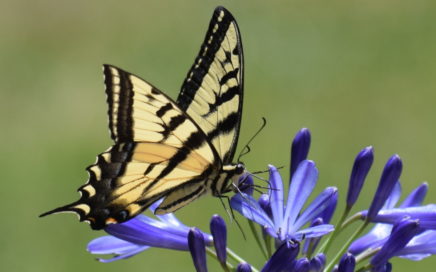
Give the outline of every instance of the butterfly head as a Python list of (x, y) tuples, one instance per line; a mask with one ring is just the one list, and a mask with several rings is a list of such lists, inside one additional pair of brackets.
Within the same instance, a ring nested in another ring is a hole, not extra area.
[(239, 163), (235, 165), (234, 174), (240, 177), (245, 171), (245, 166), (244, 164), (240, 162), (241, 163)]
[(239, 181), (241, 177), (245, 172), (245, 165), (242, 163), (239, 163), (235, 164), (227, 165), (223, 166), (222, 171), (216, 183), (216, 187), (212, 188), (214, 196), (219, 196), (230, 192), (235, 190), (235, 187), (237, 187), (239, 183)]

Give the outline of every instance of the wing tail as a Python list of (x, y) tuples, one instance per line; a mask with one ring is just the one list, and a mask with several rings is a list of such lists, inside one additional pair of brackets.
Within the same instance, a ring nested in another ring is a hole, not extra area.
[(85, 219), (85, 215), (90, 212), (90, 208), (87, 204), (81, 203), (77, 201), (70, 204), (65, 205), (54, 209), (43, 213), (38, 216), (40, 217), (44, 217), (48, 215), (60, 213), (71, 212), (76, 213), (79, 217), (80, 221), (84, 221)]

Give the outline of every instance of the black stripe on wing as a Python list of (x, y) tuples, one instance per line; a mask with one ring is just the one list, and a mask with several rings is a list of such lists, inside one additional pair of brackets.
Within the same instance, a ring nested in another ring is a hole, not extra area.
[[(219, 7), (215, 9), (212, 19), (210, 22), (209, 27), (199, 53), (186, 78), (183, 84), (181, 93), (179, 95), (177, 101), (180, 108), (186, 111), (193, 100), (196, 92), (201, 85), (203, 78), (209, 71), (210, 66), (215, 59), (215, 54), (220, 48), (220, 46), (225, 37), (230, 24), (234, 21), (233, 17), (224, 7)], [(224, 11), (224, 17), (219, 21), (220, 16)], [(215, 30), (214, 32), (215, 27), (219, 27)]]
[[(120, 69), (113, 70), (110, 65), (104, 65), (103, 71), (104, 75), (104, 82), (106, 86), (107, 102), (109, 107), (108, 111), (109, 119), (109, 126), (111, 133), (111, 137), (115, 142), (126, 141), (131, 141), (133, 137), (133, 128), (132, 130), (133, 122), (132, 116), (133, 106), (133, 97), (134, 95), (132, 83), (128, 73)], [(117, 74), (113, 74), (115, 70)]]

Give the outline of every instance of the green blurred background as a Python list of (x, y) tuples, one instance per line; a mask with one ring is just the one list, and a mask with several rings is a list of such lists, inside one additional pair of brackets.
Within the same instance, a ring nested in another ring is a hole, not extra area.
[[(245, 98), (240, 148), (260, 125), (262, 115), (268, 119), (268, 125), (252, 145), (252, 152), (243, 159), (250, 171), (264, 170), (268, 163), (278, 166), (288, 166), (290, 141), (301, 127), (310, 127), (313, 141), (310, 156), (317, 164), (320, 174), (317, 192), (330, 185), (338, 186), (341, 194), (341, 209), (353, 160), (359, 149), (372, 144), (375, 150), (375, 162), (359, 202), (361, 210), (368, 206), (385, 161), (394, 153), (399, 153), (405, 163), (402, 178), (404, 191), (408, 192), (425, 179), (430, 183), (430, 193), (426, 202), (436, 202), (435, 172), (436, 96), (436, 37), (435, 18), (436, 6), (434, 1), (354, 1), (199, 1), (1, 1), (0, 6), (0, 119), (2, 124), (0, 165), (2, 218), (0, 225), (0, 271), (166, 271), (193, 271), (189, 253), (152, 249), (133, 258), (110, 264), (99, 264), (85, 249), (87, 242), (104, 233), (91, 231), (87, 224), (79, 223), (74, 215), (57, 215), (41, 219), (37, 217), (40, 213), (77, 199), (76, 189), (87, 180), (86, 166), (94, 162), (95, 156), (111, 145), (107, 127), (106, 107), (101, 68), (102, 63), (114, 64), (143, 77), (173, 97), (177, 96), (181, 84), (198, 51), (214, 8), (218, 5), (225, 5), (236, 17), (242, 33), (245, 56)], [(187, 224), (207, 230), (210, 216), (215, 213), (225, 214), (217, 198), (205, 197), (176, 213)], [(231, 222), (229, 246), (259, 268), (263, 262), (251, 236), (245, 241), (235, 224)], [(394, 259), (395, 271), (430, 271), (436, 264), (436, 256), (418, 263)], [(214, 260), (208, 260), (212, 271), (218, 270)], [(282, 172), (286, 180), (289, 172), (286, 167)]]

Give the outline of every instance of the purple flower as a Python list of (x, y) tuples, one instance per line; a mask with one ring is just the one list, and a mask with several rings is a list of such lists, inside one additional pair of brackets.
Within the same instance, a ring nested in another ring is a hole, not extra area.
[[(392, 222), (395, 218), (397, 222), (403, 218), (408, 217), (412, 219), (418, 219), (421, 227), (422, 226), (420, 217), (421, 213), (414, 214), (411, 209), (419, 209), (422, 207), (427, 210), (430, 205), (424, 206), (420, 206), (424, 199), (428, 189), (427, 183), (423, 183), (410, 193), (397, 209), (395, 207), (401, 195), (401, 188), (399, 182), (392, 192), (378, 216), (373, 219), (383, 222), (377, 224), (365, 235), (353, 242), (353, 243), (348, 250), (354, 254), (358, 254), (368, 249), (373, 249), (382, 246), (387, 240), (392, 230)], [(436, 230), (427, 230), (414, 236), (404, 248), (396, 252), (396, 256), (413, 260), (420, 260), (436, 253)], [(396, 214), (395, 212), (389, 212), (398, 210), (409, 211), (408, 213), (398, 213), (396, 217), (384, 216)], [(385, 217), (389, 218), (391, 220), (387, 220)]]
[(350, 177), (347, 198), (347, 206), (348, 208), (352, 207), (355, 203), (359, 195), (363, 185), (365, 179), (372, 165), (374, 158), (373, 151), (373, 147), (369, 146), (360, 151), (356, 157)]
[(323, 271), (324, 267), (326, 263), (326, 258), (324, 254), (323, 253), (319, 253), (321, 254), (318, 254), (310, 260), (310, 267), (309, 271), (314, 272), (319, 272)]
[[(436, 204), (431, 204), (423, 206), (418, 207), (396, 208), (384, 210), (381, 210), (378, 215), (372, 218), (372, 222), (377, 222), (384, 223), (393, 224), (400, 219), (405, 217), (409, 217), (413, 219), (418, 219), (420, 222), (420, 226), (425, 229), (436, 229)], [(367, 213), (362, 213), (363, 217)]]
[(263, 211), (270, 217), (272, 217), (272, 213), (270, 201), (270, 196), (267, 194), (263, 194), (259, 196), (258, 202)]
[[(283, 183), (279, 173), (275, 167), (270, 166), (270, 178), (269, 203), (265, 203), (265, 197), (261, 198), (261, 205), (253, 197), (243, 194), (238, 194), (232, 197), (231, 202), (231, 206), (245, 217), (261, 225), (268, 234), (281, 241), (285, 241), (291, 239), (301, 240), (303, 236), (308, 238), (321, 236), (332, 231), (333, 225), (324, 224), (303, 229), (303, 226), (317, 217), (337, 198), (337, 189), (334, 187), (328, 187), (316, 197), (304, 211), (301, 211), (305, 203), (315, 186), (318, 175), (318, 171), (312, 161), (305, 160), (301, 162), (294, 175), (290, 186), (287, 200), (284, 204)], [(271, 214), (267, 213), (270, 206)]]
[(412, 238), (409, 242), (406, 247), (398, 251), (396, 255), (401, 258), (404, 258), (416, 261), (419, 261), (425, 258), (436, 254), (436, 231), (432, 230), (428, 230), (421, 233)]
[(101, 262), (107, 263), (122, 259), (126, 259), (135, 255), (149, 248), (149, 246), (143, 246), (131, 243), (117, 238), (112, 236), (103, 236), (93, 240), (88, 244), (87, 249), (93, 254), (99, 254), (103, 255), (112, 254), (116, 255), (115, 257), (108, 259), (96, 258)]
[[(315, 249), (318, 245), (322, 237), (315, 237), (313, 238), (309, 238), (305, 240), (305, 243), (302, 249), (302, 253), (306, 255), (310, 255)], [(324, 223), (324, 220), (320, 217), (317, 218), (311, 222), (310, 227), (312, 227), (325, 224)]]
[(293, 264), (290, 270), (288, 271), (295, 272), (309, 272), (310, 270), (310, 261), (306, 258), (302, 258), (293, 262)]
[(356, 264), (355, 258), (352, 254), (348, 253), (347, 253), (342, 256), (338, 267), (335, 271), (340, 272), (353, 272), (355, 267), (355, 262)]
[(317, 216), (322, 219), (324, 223), (330, 223), (330, 221), (333, 216), (336, 209), (338, 199), (338, 195), (337, 193), (333, 195), (329, 205)]
[(369, 221), (376, 216), (379, 211), (382, 207), (392, 191), (401, 174), (402, 168), (402, 161), (398, 155), (393, 155), (388, 161), (385, 166), (377, 189), (367, 215)]
[(303, 128), (299, 131), (298, 131), (292, 143), (291, 152), (291, 156), (290, 177), (292, 177), (296, 170), (298, 166), (302, 161), (307, 159), (307, 154), (308, 156), (311, 141), (311, 137), (309, 129), (305, 128)]
[(223, 264), (227, 263), (226, 262), (227, 253), (226, 251), (227, 231), (225, 221), (218, 215), (214, 215), (211, 220), (210, 223), (210, 229), (213, 237), (213, 241), (214, 245), (217, 255), (218, 260)]
[(189, 250), (190, 250), (193, 261), (195, 267), (197, 272), (207, 272), (206, 254), (205, 243), (204, 237), (201, 231), (194, 227), (192, 228), (191, 228), (188, 234), (188, 240)]
[[(98, 259), (102, 262), (108, 262), (128, 258), (141, 252), (151, 247), (157, 247), (178, 250), (189, 250), (188, 239), (187, 239), (190, 228), (179, 221), (172, 213), (164, 215), (160, 215), (155, 219), (144, 215), (140, 215), (124, 223), (110, 225), (104, 229), (111, 235), (107, 236), (103, 236), (95, 239), (90, 242), (87, 247), (88, 251), (94, 254), (114, 254), (118, 256), (110, 259)], [(212, 236), (206, 233), (202, 233), (205, 241), (208, 245), (212, 245)], [(149, 208), (153, 211), (160, 204), (160, 200)]]
[(398, 254), (399, 251), (405, 247), (408, 243), (420, 230), (419, 225), (419, 221), (417, 220), (404, 219), (398, 223), (393, 226), (391, 234), (387, 240), (383, 245), (381, 249), (371, 260), (371, 264), (375, 267), (384, 267), (388, 260), (394, 256)]
[(236, 269), (237, 272), (252, 272), (251, 266), (247, 263), (244, 262), (239, 264), (238, 265)]
[(291, 242), (285, 242), (281, 245), (267, 262), (261, 271), (264, 272), (276, 272), (286, 271), (291, 268), (294, 260), (298, 254), (299, 250), (299, 242), (289, 241)]
[(392, 270), (392, 265), (391, 263), (387, 263), (383, 265), (378, 267), (374, 267), (370, 270), (373, 272), (391, 272)]

